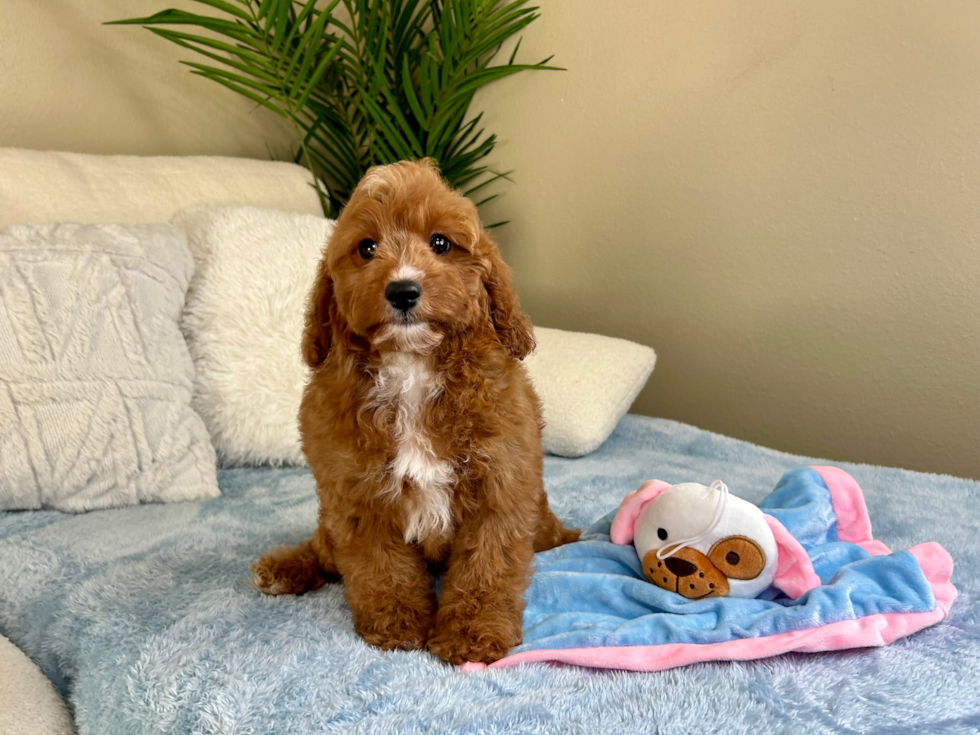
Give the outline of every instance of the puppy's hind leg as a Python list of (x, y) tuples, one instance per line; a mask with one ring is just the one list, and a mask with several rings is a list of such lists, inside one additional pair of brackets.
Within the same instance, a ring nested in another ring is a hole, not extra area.
[(312, 539), (307, 540), (293, 546), (282, 546), (272, 549), (252, 565), (253, 583), (258, 590), (268, 595), (299, 594), (317, 589), (328, 583), (340, 581), (340, 576), (335, 565), (332, 544), (324, 531), (318, 528)]

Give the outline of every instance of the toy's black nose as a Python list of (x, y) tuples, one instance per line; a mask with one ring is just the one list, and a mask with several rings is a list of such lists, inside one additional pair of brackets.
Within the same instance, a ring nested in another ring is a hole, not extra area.
[(669, 571), (670, 571), (678, 577), (684, 577), (693, 574), (697, 569), (696, 565), (685, 560), (674, 557), (669, 557), (665, 560), (665, 564)]
[(385, 296), (389, 303), (396, 309), (403, 311), (407, 311), (416, 305), (422, 293), (421, 285), (417, 282), (413, 280), (401, 280), (390, 282), (386, 287), (385, 292)]

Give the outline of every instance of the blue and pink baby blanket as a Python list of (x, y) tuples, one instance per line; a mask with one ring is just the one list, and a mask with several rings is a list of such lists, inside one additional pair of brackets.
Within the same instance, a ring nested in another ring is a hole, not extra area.
[(957, 594), (950, 581), (953, 564), (950, 555), (937, 543), (926, 543), (895, 553), (873, 538), (864, 496), (853, 477), (834, 467), (808, 467), (788, 471), (759, 507), (782, 523), (808, 553), (814, 587), (794, 600), (772, 587), (755, 600), (724, 597), (690, 600), (647, 582), (633, 546), (614, 545), (608, 536), (615, 510), (588, 528), (579, 542), (538, 554), (533, 579), (527, 591), (523, 644), (492, 667), (535, 661), (554, 661), (592, 667), (653, 671), (704, 661), (761, 658), (791, 651), (822, 651), (884, 645), (941, 621), (946, 616)]

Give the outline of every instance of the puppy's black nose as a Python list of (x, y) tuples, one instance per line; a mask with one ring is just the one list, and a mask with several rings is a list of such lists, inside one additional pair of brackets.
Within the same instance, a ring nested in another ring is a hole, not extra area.
[(413, 280), (392, 281), (386, 286), (385, 293), (386, 298), (393, 307), (401, 311), (407, 311), (416, 305), (422, 293), (421, 285), (417, 282)]
[(674, 557), (669, 557), (665, 560), (665, 564), (669, 571), (670, 571), (678, 577), (684, 577), (693, 574), (697, 569), (696, 565), (685, 560)]

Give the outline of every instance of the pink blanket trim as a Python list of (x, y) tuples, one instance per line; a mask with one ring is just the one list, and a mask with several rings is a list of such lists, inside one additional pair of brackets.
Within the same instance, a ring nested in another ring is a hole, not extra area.
[(863, 493), (854, 478), (841, 469), (830, 466), (811, 466), (821, 477), (828, 489), (835, 514), (837, 535), (839, 540), (859, 545), (873, 555), (883, 555), (891, 553), (888, 547), (880, 541), (873, 539), (871, 523)]
[[(757, 659), (793, 651), (816, 652), (854, 648), (883, 646), (934, 624), (945, 618), (958, 593), (950, 581), (953, 568), (952, 558), (939, 543), (929, 542), (912, 547), (908, 550), (916, 559), (934, 594), (936, 605), (932, 611), (916, 613), (882, 613), (787, 633), (708, 644), (664, 644), (648, 646), (596, 647), (572, 649), (539, 649), (511, 655), (489, 665), (496, 668), (541, 661), (561, 662), (586, 667), (646, 671), (658, 671), (705, 661)], [(864, 497), (857, 483), (849, 474), (835, 467), (813, 466), (828, 488), (836, 517), (837, 536), (840, 540), (858, 544), (875, 556), (891, 553), (886, 545), (872, 538), (872, 528)], [(459, 668), (464, 672), (484, 670), (487, 664), (468, 661)]]

